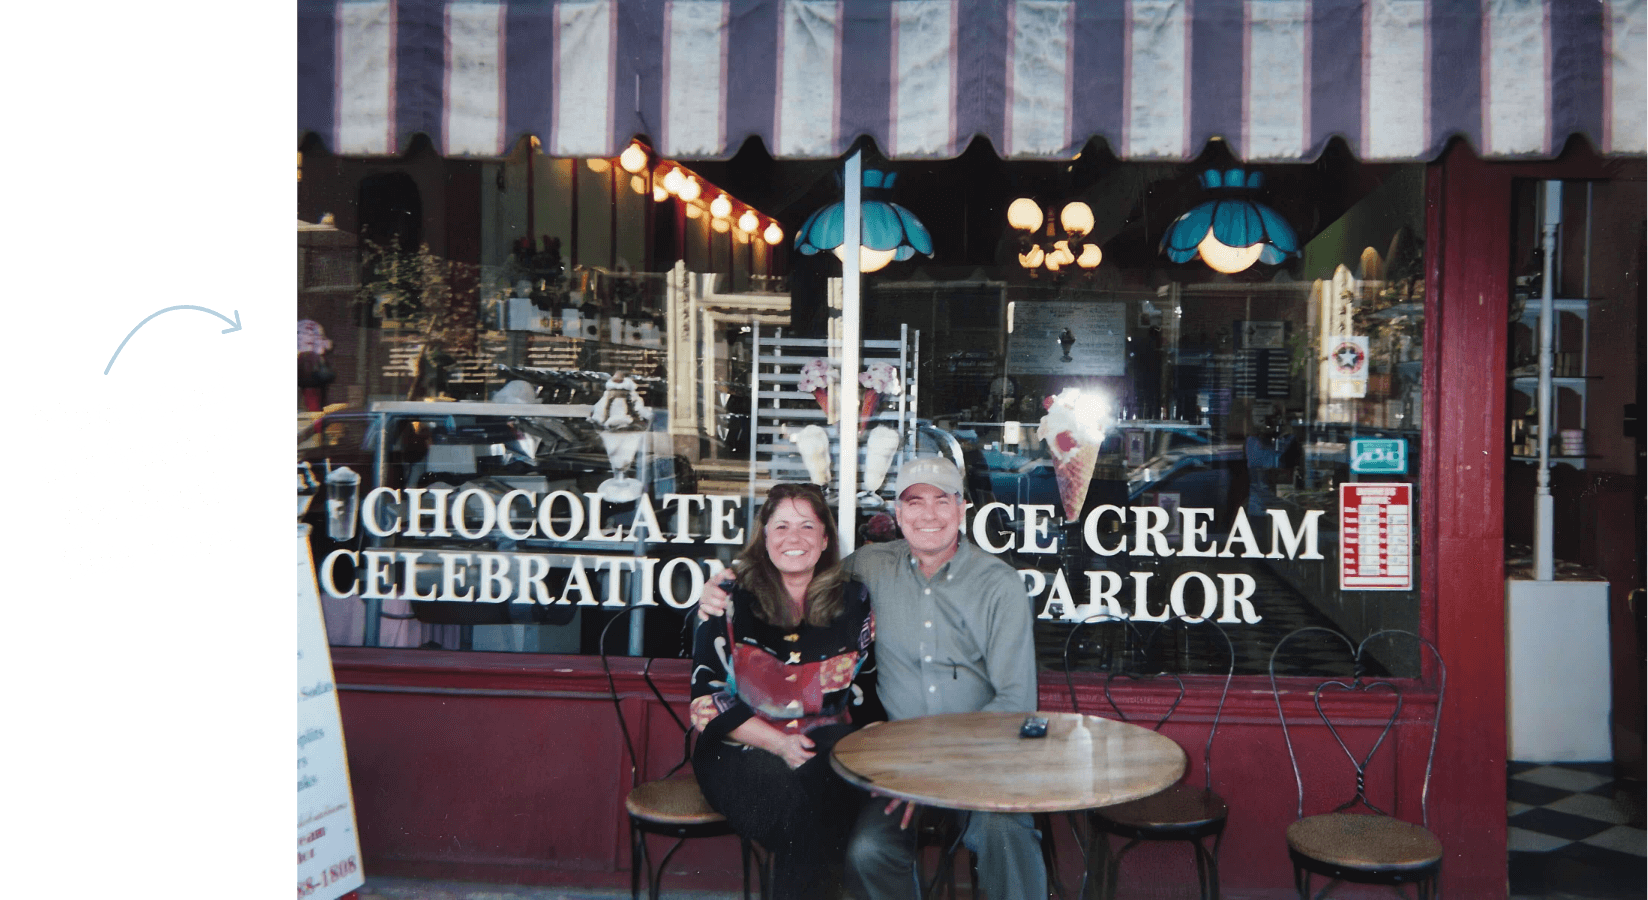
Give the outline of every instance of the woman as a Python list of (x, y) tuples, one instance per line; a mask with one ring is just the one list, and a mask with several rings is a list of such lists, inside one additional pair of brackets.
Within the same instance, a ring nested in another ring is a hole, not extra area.
[(822, 493), (815, 485), (781, 484), (773, 488), (758, 515), (754, 534), (732, 569), (736, 575), (727, 613), (699, 623), (695, 637), (691, 713), (699, 734), (692, 765), (708, 802), (742, 834), (775, 855), (774, 895), (779, 898), (831, 897), (834, 867), (842, 859), (846, 838), (864, 795), (845, 783), (830, 767), (827, 755), (837, 739), (877, 715), (871, 687), (873, 622), (867, 590), (843, 572), (836, 532)]

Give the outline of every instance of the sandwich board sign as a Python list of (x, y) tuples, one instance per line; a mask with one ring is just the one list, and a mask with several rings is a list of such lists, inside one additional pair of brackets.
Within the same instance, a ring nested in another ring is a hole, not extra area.
[(297, 691), (296, 695), (297, 795), (297, 897), (301, 900), (333, 900), (365, 885), (347, 767), (340, 712), (308, 537), (309, 525), (299, 524), (297, 540)]

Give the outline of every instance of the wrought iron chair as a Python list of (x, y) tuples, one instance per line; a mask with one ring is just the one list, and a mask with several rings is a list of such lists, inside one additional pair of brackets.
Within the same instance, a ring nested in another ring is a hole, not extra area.
[[(956, 817), (943, 811), (917, 808), (912, 824), (916, 838), (916, 855), (912, 871), (918, 897), (925, 899), (937, 896), (936, 891), (942, 887), (948, 900), (957, 900), (957, 880), (954, 866), (955, 856), (961, 847), (962, 831)], [(923, 874), (922, 858), (927, 847), (938, 847), (939, 864), (930, 878)], [(976, 861), (974, 857), (969, 868), (971, 879), (971, 897), (979, 896)]]
[[(1142, 799), (1090, 811), (1087, 818), (1094, 833), (1089, 853), (1100, 852), (1101, 895), (1115, 897), (1122, 858), (1142, 842), (1183, 841), (1191, 846), (1202, 900), (1217, 900), (1219, 893), (1218, 856), (1228, 816), (1228, 803), (1212, 789), (1212, 748), (1235, 668), (1234, 649), (1224, 629), (1211, 620), (1163, 622), (1142, 634), (1135, 623), (1103, 612), (1074, 625), (1066, 639), (1063, 659), (1072, 710), (1081, 713), (1071, 671), (1080, 663), (1072, 658), (1072, 650), (1081, 646), (1078, 637), (1105, 622), (1115, 623), (1123, 637), (1121, 653), (1110, 647), (1099, 647), (1102, 666), (1107, 672), (1104, 684), (1105, 701), (1122, 721), (1131, 721), (1111, 689), (1117, 677), (1139, 682), (1170, 680), (1178, 693), (1152, 727), (1158, 731), (1167, 723), (1185, 697), (1183, 678), (1160, 665), (1163, 635), (1188, 640), (1195, 629), (1211, 630), (1217, 637), (1208, 636), (1216, 654), (1222, 649), (1224, 680), (1203, 750), (1201, 785), (1182, 780), (1164, 791)], [(1127, 841), (1112, 855), (1109, 837), (1113, 835)], [(1213, 840), (1211, 852), (1204, 843), (1210, 836)]]
[[(630, 826), (632, 900), (639, 900), (641, 872), (645, 866), (650, 900), (659, 899), (663, 872), (672, 856), (689, 839), (737, 835), (725, 818), (709, 806), (692, 774), (680, 774), (690, 761), (695, 733), (665, 698), (649, 672), (654, 659), (648, 657), (641, 672), (646, 685), (682, 734), (682, 755), (660, 779), (643, 781), (631, 732), (608, 657), (607, 636), (619, 623), (626, 623), (635, 611), (649, 608), (635, 606), (619, 612), (603, 627), (600, 637), (601, 661), (629, 758), (631, 786), (624, 802)], [(739, 835), (743, 868), (743, 898), (750, 900), (751, 861), (756, 858), (762, 898), (768, 895), (768, 865), (757, 857), (753, 843)], [(647, 835), (673, 836), (676, 841), (653, 868), (646, 840)]]
[[(1291, 632), (1274, 647), (1269, 666), (1270, 679), (1298, 791), (1297, 819), (1285, 831), (1300, 900), (1310, 898), (1311, 876), (1318, 873), (1331, 879), (1317, 896), (1322, 896), (1338, 882), (1388, 884), (1400, 891), (1400, 885), (1413, 884), (1419, 900), (1436, 897), (1444, 848), (1428, 827), (1428, 789), (1446, 686), (1446, 671), (1435, 645), (1411, 632), (1389, 629), (1374, 632), (1357, 644), (1330, 628), (1308, 627)], [(1370, 764), (1402, 712), (1402, 691), (1394, 681), (1383, 678), (1368, 680), (1368, 647), (1374, 640), (1408, 637), (1431, 654), (1438, 676), (1436, 711), (1430, 723), (1430, 740), (1419, 798), (1421, 825), (1397, 818), (1369, 802), (1366, 782)], [(1351, 764), (1355, 774), (1355, 794), (1328, 813), (1306, 816), (1304, 812), (1304, 783), (1276, 678), (1277, 659), (1289, 641), (1309, 632), (1336, 639), (1352, 652), (1353, 676), (1349, 684), (1335, 677), (1315, 683), (1307, 693), (1318, 717)], [(1367, 753), (1358, 759), (1322, 705), (1325, 691), (1370, 695), (1375, 691), (1388, 691), (1394, 700), (1392, 711)], [(1351, 812), (1360, 805), (1364, 812)]]

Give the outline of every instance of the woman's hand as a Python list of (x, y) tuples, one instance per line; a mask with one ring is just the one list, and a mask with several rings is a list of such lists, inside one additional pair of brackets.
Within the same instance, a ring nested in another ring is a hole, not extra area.
[(797, 768), (814, 758), (814, 741), (804, 734), (785, 732), (758, 718), (751, 718), (729, 732), (729, 738), (745, 745), (774, 754), (782, 759), (792, 769)]
[(774, 747), (768, 748), (777, 755), (792, 769), (797, 768), (814, 758), (815, 754), (813, 750), (814, 742), (804, 734), (783, 734), (779, 738)]
[(731, 569), (725, 569), (719, 578), (706, 583), (700, 595), (698, 614), (701, 620), (722, 615), (727, 611), (730, 588), (736, 579), (735, 574)]

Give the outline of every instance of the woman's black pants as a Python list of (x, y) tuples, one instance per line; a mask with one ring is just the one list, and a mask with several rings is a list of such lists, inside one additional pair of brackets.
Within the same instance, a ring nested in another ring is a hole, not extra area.
[(739, 835), (754, 841), (775, 857), (773, 895), (778, 900), (815, 900), (827, 897), (844, 856), (846, 840), (866, 795), (845, 782), (829, 765), (829, 753), (837, 739), (853, 730), (849, 725), (820, 726), (807, 734), (815, 741), (815, 757), (793, 771), (779, 756), (760, 749), (714, 741), (698, 741), (692, 762), (698, 781), (711, 807), (723, 814)]

